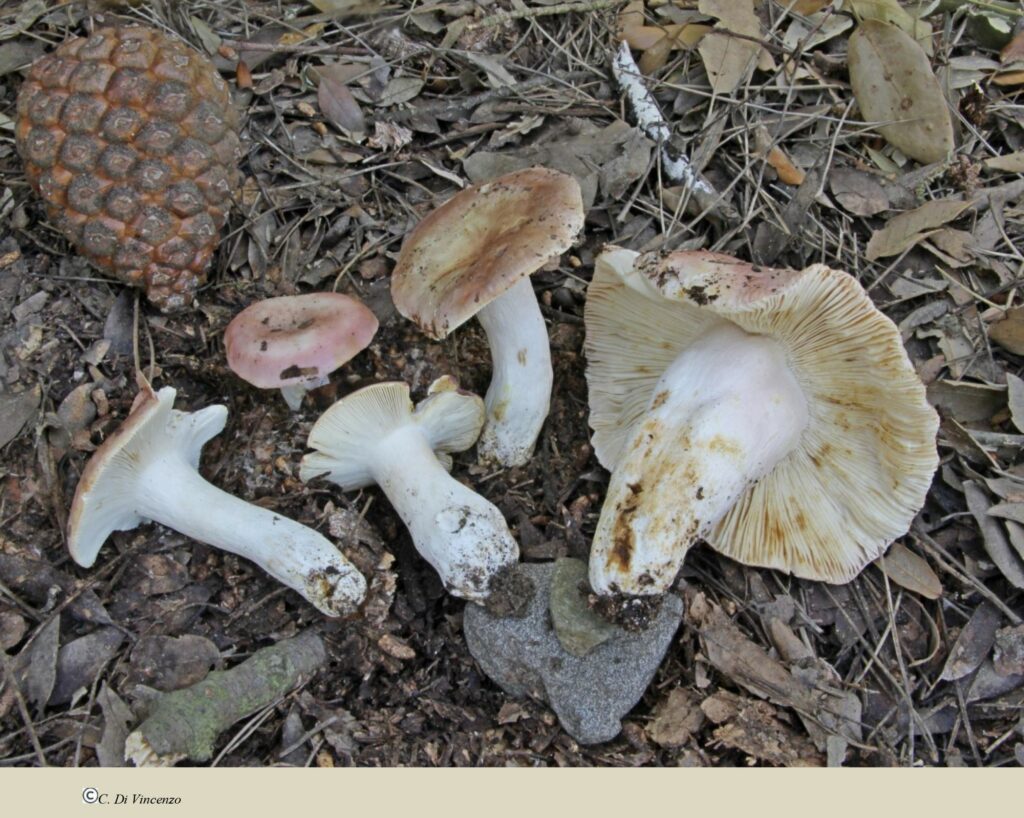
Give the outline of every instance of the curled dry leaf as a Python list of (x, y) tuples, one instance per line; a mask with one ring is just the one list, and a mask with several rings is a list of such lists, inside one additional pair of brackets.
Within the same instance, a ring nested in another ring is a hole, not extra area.
[(866, 256), (869, 260), (898, 255), (927, 237), (931, 231), (953, 220), (973, 203), (952, 198), (930, 201), (919, 207), (899, 214), (890, 219), (884, 227), (874, 232), (867, 245)]
[(914, 39), (896, 26), (876, 20), (869, 19), (863, 21), (849, 40), (848, 57), (851, 86), (865, 121), (879, 123), (877, 129), (885, 139), (909, 157), (923, 163), (942, 161), (954, 148), (952, 121), (945, 98), (932, 70), (927, 56)]

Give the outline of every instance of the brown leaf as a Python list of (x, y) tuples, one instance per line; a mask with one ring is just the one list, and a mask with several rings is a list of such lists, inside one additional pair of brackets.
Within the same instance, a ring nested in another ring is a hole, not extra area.
[(776, 710), (764, 702), (740, 699), (734, 706), (736, 713), (729, 721), (716, 729), (713, 734), (715, 741), (724, 746), (738, 750), (769, 764), (787, 767), (822, 766), (822, 760), (809, 740), (781, 722), (776, 716)]
[(385, 653), (394, 658), (402, 660), (410, 660), (415, 658), (416, 654), (415, 650), (399, 637), (389, 634), (383, 634), (378, 641), (378, 646)]
[(950, 681), (960, 679), (971, 673), (982, 663), (992, 647), (997, 629), (1001, 620), (1001, 614), (997, 608), (987, 601), (983, 601), (975, 610), (970, 619), (961, 631), (951, 649), (940, 676), (941, 680)]
[(881, 123), (876, 127), (883, 137), (909, 157), (923, 163), (943, 161), (954, 148), (952, 120), (942, 91), (932, 71), (927, 56), (915, 40), (896, 26), (870, 19), (862, 22), (849, 40), (848, 55), (850, 81), (864, 120)]
[(829, 0), (797, 0), (792, 6), (792, 10), (798, 14), (805, 15), (813, 14), (819, 11), (831, 1)]
[(41, 713), (49, 700), (55, 684), (57, 673), (57, 663), (60, 635), (60, 614), (53, 614), (37, 634), (28, 647), (28, 663), (24, 688), (28, 698), (35, 706), (37, 713)]
[(969, 201), (949, 198), (929, 201), (917, 208), (899, 214), (891, 218), (884, 227), (873, 232), (866, 249), (866, 257), (870, 260), (897, 255), (908, 249), (929, 235), (931, 231), (955, 219), (973, 203)]
[(854, 215), (863, 216), (873, 216), (890, 208), (888, 198), (882, 186), (871, 174), (850, 168), (834, 168), (829, 175), (830, 188), (838, 204)]
[(24, 636), (27, 630), (27, 625), (25, 619), (13, 611), (0, 610), (0, 650), (6, 651), (18, 644)]
[(1024, 173), (1024, 150), (1012, 153), (990, 157), (984, 161), (984, 165), (987, 169), (1011, 173)]
[(1024, 674), (1024, 624), (1000, 629), (996, 634), (994, 647), (993, 664), (997, 673), (1006, 676)]
[(963, 488), (968, 508), (980, 527), (985, 550), (1007, 580), (1017, 589), (1024, 589), (1024, 564), (1009, 543), (1006, 535), (999, 522), (988, 515), (990, 504), (988, 497), (978, 484), (972, 481), (964, 481)]
[(131, 710), (113, 690), (103, 683), (97, 696), (97, 702), (102, 710), (104, 725), (101, 740), (96, 746), (96, 756), (101, 767), (119, 767), (128, 766), (124, 756), (124, 746), (129, 730), (128, 725), (135, 721), (135, 717)]
[(1020, 70), (1015, 71), (1003, 72), (996, 75), (991, 80), (993, 84), (1000, 86), (1010, 86), (1024, 84), (1024, 71)]
[(928, 599), (938, 599), (942, 593), (942, 586), (938, 577), (924, 559), (911, 551), (899, 542), (895, 542), (884, 556), (878, 559), (879, 568), (895, 583)]
[(1020, 60), (1024, 60), (1024, 31), (1020, 31), (1000, 50), (1000, 62), (1005, 65)]
[(418, 96), (424, 85), (424, 81), (415, 77), (395, 77), (390, 80), (376, 102), (377, 106), (388, 107), (407, 102)]
[(1008, 404), (1011, 414), (1011, 418), (1014, 424), (1020, 431), (1024, 431), (1024, 380), (1011, 373), (1006, 373), (1007, 387), (1007, 394)]
[(349, 15), (369, 15), (379, 12), (384, 6), (383, 0), (310, 0), (310, 3), (322, 12), (332, 14), (336, 16)]
[(340, 129), (354, 135), (365, 133), (365, 121), (361, 108), (346, 85), (328, 72), (322, 72), (320, 78), (317, 95), (319, 108), (326, 119)]
[(729, 93), (736, 89), (752, 71), (757, 62), (761, 49), (758, 43), (746, 38), (757, 38), (761, 36), (760, 21), (754, 10), (753, 0), (700, 0), (698, 7), (701, 13), (717, 18), (720, 22), (700, 40), (698, 49), (707, 72), (712, 89), (717, 93)]
[(1018, 502), (1011, 502), (1007, 503), (999, 503), (988, 508), (988, 514), (992, 516), (1013, 521), (1024, 524), (1024, 503)]
[(988, 338), (1015, 355), (1024, 355), (1024, 307), (1016, 307), (1007, 311), (1001, 320), (992, 324), (988, 328)]
[(927, 389), (927, 396), (929, 403), (965, 423), (973, 423), (981, 421), (988, 421), (1006, 405), (1006, 392), (1000, 388), (986, 385), (942, 380), (929, 385)]
[(661, 703), (654, 714), (654, 720), (648, 729), (648, 733), (653, 741), (662, 747), (673, 748), (685, 745), (700, 728), (704, 721), (704, 715), (692, 694), (684, 688), (673, 688), (666, 700)]
[(71, 702), (78, 691), (91, 685), (105, 664), (114, 656), (126, 636), (117, 627), (104, 627), (78, 638), (61, 647), (57, 658), (56, 681), (49, 699), (50, 705), (63, 705)]
[(192, 633), (176, 637), (161, 635), (143, 637), (132, 649), (130, 679), (164, 692), (174, 691), (202, 681), (213, 667), (220, 661), (220, 652), (214, 643), (204, 637)]
[(932, 55), (932, 47), (931, 40), (932, 28), (931, 24), (914, 16), (904, 9), (897, 0), (848, 0), (846, 5), (859, 20), (871, 19), (894, 25), (909, 35), (918, 42), (928, 55)]
[(0, 448), (6, 445), (18, 435), (22, 428), (34, 418), (37, 413), (41, 396), (41, 387), (37, 384), (31, 388), (19, 393), (6, 392), (0, 395)]

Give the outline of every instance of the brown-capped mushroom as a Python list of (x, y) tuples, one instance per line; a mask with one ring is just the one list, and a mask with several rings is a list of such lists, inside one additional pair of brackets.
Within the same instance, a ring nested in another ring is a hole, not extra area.
[(399, 312), (419, 325), (430, 336), (439, 340), (475, 315), (486, 332), (492, 352), (493, 375), (486, 397), (487, 419), (478, 446), (481, 459), (511, 466), (527, 463), (548, 412), (553, 379), (547, 330), (528, 277), (571, 246), (583, 224), (583, 206), (579, 184), (569, 175), (545, 168), (535, 167), (505, 175), (461, 191), (426, 217), (406, 238), (392, 276), (392, 297)]

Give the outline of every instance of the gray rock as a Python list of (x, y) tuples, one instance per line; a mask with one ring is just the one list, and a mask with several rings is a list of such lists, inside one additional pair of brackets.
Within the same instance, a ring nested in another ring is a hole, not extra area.
[(561, 644), (554, 631), (549, 614), (549, 599), (554, 563), (522, 564), (519, 568), (533, 580), (537, 591), (524, 618), (496, 618), (478, 605), (468, 604), (464, 616), (464, 629), (469, 649), (486, 674), (512, 696), (532, 696), (550, 704), (565, 730), (581, 744), (594, 744), (613, 739), (621, 730), (621, 719), (638, 702), (654, 675), (682, 618), (683, 602), (676, 596), (668, 593), (652, 626), (640, 633), (629, 633), (616, 627), (616, 636), (599, 645), (583, 657), (572, 656)]
[(568, 652), (577, 657), (584, 656), (597, 646), (618, 634), (621, 630), (587, 607), (586, 598), (580, 591), (580, 584), (587, 579), (587, 564), (581, 560), (572, 558), (561, 558), (556, 561), (550, 587), (549, 607), (556, 636)]

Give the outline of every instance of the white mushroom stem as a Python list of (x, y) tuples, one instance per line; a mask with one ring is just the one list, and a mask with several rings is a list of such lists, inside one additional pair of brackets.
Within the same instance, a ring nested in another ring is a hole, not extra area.
[(280, 391), (284, 400), (292, 411), (298, 411), (307, 392), (329, 383), (329, 376), (323, 375), (280, 387)]
[(366, 595), (366, 580), (332, 543), (313, 529), (220, 490), (201, 477), (198, 470), (201, 449), (206, 442), (224, 428), (228, 412), (223, 405), (211, 406), (191, 414), (172, 410), (175, 391), (166, 387), (156, 394), (145, 383), (141, 401), (121, 429), (105, 443), (83, 475), (72, 507), (68, 547), (76, 562), (86, 567), (92, 565), (103, 542), (113, 530), (129, 530), (146, 521), (155, 521), (199, 541), (249, 559), (285, 585), (297, 591), (322, 612), (331, 616), (353, 613)]
[(380, 486), (409, 530), (416, 548), (437, 571), (450, 594), (476, 601), (489, 597), (491, 581), (501, 569), (518, 561), (518, 547), (500, 511), (492, 504), (451, 477), (446, 470), (451, 466), (450, 452), (465, 451), (477, 441), (484, 418), (483, 403), (477, 395), (459, 391), (454, 380), (444, 377), (434, 382), (426, 399), (414, 407), (406, 384), (397, 382), (376, 384), (353, 393), (332, 406), (312, 427), (308, 444), (315, 450), (303, 458), (299, 476), (304, 481), (324, 476), (347, 491), (376, 483)]
[(481, 600), (489, 594), (489, 580), (503, 567), (516, 561), (518, 549), (499, 510), (491, 503), (453, 478), (436, 458), (426, 437), (418, 426), (408, 426), (398, 430), (373, 448), (368, 465), (375, 482), (380, 486), (408, 529), (418, 551), (436, 569), (446, 588), (460, 597)]
[(524, 277), (512, 288), (478, 312), (477, 317), (487, 334), (493, 361), (492, 379), (485, 398), (487, 417), (478, 445), (480, 460), (507, 466), (519, 466), (528, 462), (533, 454), (535, 443), (549, 411), (553, 375), (547, 330), (529, 279)]
[(638, 421), (613, 474), (595, 535), (590, 561), (590, 581), (596, 592), (653, 595), (668, 590), (690, 546), (718, 523), (747, 488), (777, 465), (798, 443), (809, 418), (807, 402), (779, 344), (767, 337), (752, 335), (725, 321), (714, 326), (676, 358), (659, 380), (646, 414)]
[[(191, 538), (250, 560), (276, 579), (299, 593), (325, 614), (334, 616), (352, 612), (355, 606), (347, 605), (348, 610), (339, 609), (336, 585), (352, 585), (357, 574), (351, 565), (345, 565), (339, 550), (315, 530), (261, 507), (244, 501), (214, 486), (201, 477), (183, 458), (165, 455), (154, 461), (140, 476), (136, 487), (137, 509), (140, 516), (158, 522)], [(341, 596), (358, 599), (363, 594), (353, 588)]]

